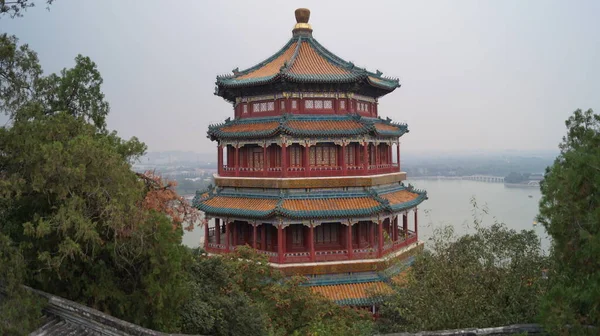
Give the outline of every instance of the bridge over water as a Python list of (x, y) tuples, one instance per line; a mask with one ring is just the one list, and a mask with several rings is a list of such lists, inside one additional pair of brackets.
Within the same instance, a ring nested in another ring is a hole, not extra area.
[(464, 180), (468, 180), (484, 182), (500, 183), (504, 183), (504, 177), (495, 176), (481, 175), (473, 175), (471, 176), (463, 176), (462, 179)]

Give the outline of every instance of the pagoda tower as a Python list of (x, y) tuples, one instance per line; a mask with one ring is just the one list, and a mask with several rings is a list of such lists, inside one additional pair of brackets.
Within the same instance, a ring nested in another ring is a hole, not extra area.
[(209, 126), (208, 137), (217, 142), (218, 174), (214, 176), (216, 186), (197, 194), (193, 204), (206, 215), (204, 249), (211, 254), (226, 254), (241, 245), (248, 245), (268, 257), (272, 265), (289, 274), (308, 274), (315, 289), (342, 304), (369, 305), (360, 294), (352, 294), (369, 284), (377, 287), (386, 280), (381, 274), (389, 274), (390, 261), (407, 258), (423, 246), (418, 239), (417, 206), (427, 198), (426, 192), (403, 185), (407, 173), (401, 171), (399, 138), (408, 132), (408, 126), (378, 117), (378, 99), (400, 87), (399, 80), (382, 76), (381, 71), (371, 72), (346, 61), (329, 51), (313, 37), (307, 9), (296, 9), (295, 14), (297, 22), (292, 31), (292, 37), (279, 51), (259, 64), (242, 71), (235, 69), (231, 75), (217, 77), (215, 94), (233, 104), (234, 116), (223, 123)]

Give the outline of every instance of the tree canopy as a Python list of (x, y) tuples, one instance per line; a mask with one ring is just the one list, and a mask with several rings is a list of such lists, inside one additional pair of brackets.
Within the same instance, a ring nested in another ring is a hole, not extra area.
[(194, 262), (190, 264), (191, 299), (187, 300), (182, 309), (182, 331), (191, 334), (230, 335), (370, 335), (372, 324), (369, 312), (340, 307), (324, 297), (313, 294), (308, 287), (302, 286), (303, 278), (284, 278), (280, 272), (269, 265), (267, 258), (248, 247), (239, 247), (234, 253), (217, 257), (208, 257), (197, 251)]
[[(30, 8), (35, 6), (35, 0), (0, 0), (0, 19), (3, 15), (7, 15), (13, 18), (22, 16), (24, 11)], [(46, 5), (49, 6), (56, 0), (45, 0)]]
[(124, 140), (106, 129), (105, 117), (110, 109), (101, 90), (102, 79), (95, 64), (88, 57), (76, 56), (74, 68), (61, 70), (60, 74), (43, 75), (36, 54), (25, 45), (18, 46), (16, 38), (3, 34), (0, 38), (0, 109), (11, 118), (10, 126), (0, 128), (0, 231), (16, 244), (26, 263), (25, 282), (33, 287), (84, 303), (119, 317), (153, 328), (167, 329), (178, 322), (177, 307), (186, 294), (182, 269), (187, 253), (181, 243), (181, 211), (163, 205), (175, 203), (175, 197), (157, 197), (172, 189), (170, 185), (156, 187), (157, 179), (151, 187), (131, 170), (131, 163), (145, 152), (146, 146), (135, 138)]
[(597, 334), (597, 329), (590, 329), (586, 326), (600, 327), (600, 160), (600, 115), (594, 114), (592, 110), (583, 111), (579, 109), (566, 121), (567, 133), (559, 147), (560, 153), (553, 165), (547, 169), (544, 179), (541, 184), (542, 198), (540, 202), (540, 214), (538, 219), (544, 226), (552, 239), (552, 256), (554, 266), (550, 274), (551, 287), (545, 299), (542, 312), (543, 321), (552, 332)]
[(546, 282), (541, 273), (547, 266), (547, 258), (543, 255), (538, 238), (533, 231), (525, 231), (517, 232), (497, 223), (490, 226), (483, 226), (476, 220), (474, 233), (456, 237), (451, 226), (440, 227), (435, 230), (428, 249), (418, 256), (403, 280), (394, 284), (394, 294), (386, 298), (381, 310), (381, 317), (378, 324), (381, 331), (386, 332), (435, 330), (474, 327), (489, 327), (520, 323), (529, 323), (534, 322), (539, 310), (538, 297), (546, 289)]

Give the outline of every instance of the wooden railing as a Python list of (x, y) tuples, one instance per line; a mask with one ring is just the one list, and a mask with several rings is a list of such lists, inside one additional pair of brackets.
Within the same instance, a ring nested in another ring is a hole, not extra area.
[[(417, 236), (413, 231), (409, 231), (407, 237), (400, 236), (400, 239), (396, 241), (389, 241), (384, 244), (383, 250), (383, 254), (386, 255), (394, 252), (418, 242)], [(315, 251), (315, 261), (319, 262), (326, 261), (337, 261), (350, 260), (350, 256), (347, 249), (339, 249), (335, 250), (319, 250)], [(352, 249), (352, 260), (365, 259), (374, 259), (378, 258), (378, 253), (377, 246), (367, 246), (369, 247), (355, 248)], [(283, 256), (283, 263), (299, 263), (311, 261), (311, 256), (309, 251), (296, 251), (292, 252), (285, 252)], [(207, 250), (209, 252), (218, 254), (227, 253), (225, 244), (214, 243), (214, 237), (209, 237), (213, 239), (209, 239)], [(279, 256), (278, 252), (261, 250), (257, 250), (257, 253), (268, 256), (270, 262), (279, 263)], [(233, 252), (237, 246), (229, 246), (229, 252)]]
[[(288, 167), (286, 172), (288, 177), (317, 177), (340, 176), (360, 176), (381, 174), (399, 172), (399, 167), (397, 163), (389, 164), (369, 165), (366, 173), (363, 165), (348, 165), (345, 172), (342, 166), (310, 166), (308, 170), (304, 167)], [(265, 172), (263, 168), (245, 167), (240, 167), (238, 171), (233, 167), (224, 165), (220, 173), (221, 176), (230, 177), (236, 176), (245, 177), (283, 177), (283, 171), (282, 167), (268, 167)]]

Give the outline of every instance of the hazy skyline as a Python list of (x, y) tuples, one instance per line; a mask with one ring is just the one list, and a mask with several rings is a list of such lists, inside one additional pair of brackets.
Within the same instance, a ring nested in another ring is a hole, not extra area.
[(206, 138), (207, 126), (233, 116), (232, 106), (213, 94), (216, 75), (253, 66), (279, 50), (289, 40), (294, 22), (293, 10), (299, 7), (310, 7), (313, 35), (320, 43), (339, 56), (371, 71), (380, 70), (387, 76), (399, 77), (402, 87), (379, 100), (380, 116), (408, 123), (411, 132), (402, 138), (402, 152), (523, 149), (528, 150), (555, 150), (565, 132), (564, 121), (576, 108), (600, 110), (600, 22), (596, 19), (600, 9), (599, 1), (435, 1), (429, 2), (365, 1), (264, 1), (258, 2), (236, 1), (218, 2), (188, 1), (168, 2), (160, 1), (89, 1), (57, 0), (48, 12), (40, 1), (21, 18), (0, 18), (1, 31), (13, 34), (37, 52), (46, 74), (73, 65), (76, 54), (88, 56), (96, 62), (104, 80), (103, 90), (112, 107), (107, 126), (126, 138), (136, 136), (146, 143), (151, 151), (174, 150), (210, 152), (217, 146)]

